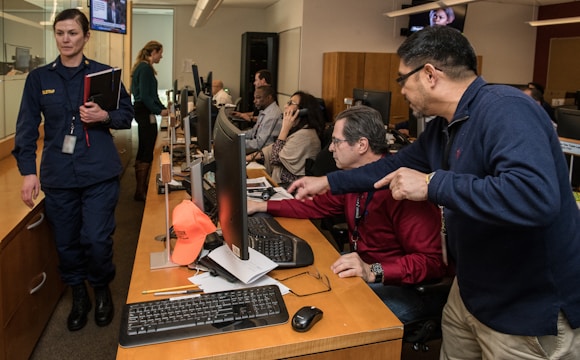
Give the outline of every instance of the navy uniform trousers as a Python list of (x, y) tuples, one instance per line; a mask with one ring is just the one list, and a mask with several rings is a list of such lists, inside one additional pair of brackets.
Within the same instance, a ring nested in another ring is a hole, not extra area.
[(112, 236), (115, 229), (115, 208), (119, 198), (119, 190), (120, 184), (118, 176), (114, 178), (82, 188), (43, 188), (45, 195), (45, 204), (47, 219), (52, 228), (54, 234), (60, 263), (59, 269), (63, 282), (68, 285), (78, 285), (87, 280), (92, 287), (105, 286), (111, 282), (115, 274), (115, 267), (113, 263), (113, 241)]

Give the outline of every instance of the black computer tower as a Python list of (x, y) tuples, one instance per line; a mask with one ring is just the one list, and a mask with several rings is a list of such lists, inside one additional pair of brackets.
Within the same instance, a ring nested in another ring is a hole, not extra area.
[(255, 73), (259, 70), (266, 69), (272, 73), (272, 85), (276, 90), (278, 67), (278, 60), (279, 38), (277, 33), (253, 32), (247, 32), (242, 35), (242, 45), (240, 89), (240, 95), (243, 99), (240, 103), (240, 110), (244, 112), (252, 111), (254, 109), (253, 100), (254, 87), (253, 85)]

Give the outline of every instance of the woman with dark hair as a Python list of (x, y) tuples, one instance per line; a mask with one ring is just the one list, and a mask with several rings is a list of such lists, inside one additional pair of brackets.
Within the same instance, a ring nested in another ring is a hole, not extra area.
[(321, 139), (325, 124), (324, 117), (318, 101), (314, 96), (302, 91), (296, 91), (284, 107), (282, 127), (277, 139), (273, 144), (263, 149), (266, 168), (271, 173), (273, 180), (279, 183), (289, 183), (304, 175), (306, 160), (310, 158), (315, 158), (321, 149)]
[[(85, 75), (111, 69), (111, 67), (86, 58), (82, 52), (90, 37), (89, 22), (84, 13), (74, 8), (64, 10), (56, 16), (53, 26), (55, 41), (60, 55), (52, 62), (31, 72), (26, 79), (20, 111), (18, 116), (13, 154), (23, 179), (21, 198), (26, 205), (32, 208), (42, 186), (46, 216), (53, 232), (59, 259), (59, 271), (63, 282), (72, 287), (72, 308), (67, 320), (67, 326), (70, 331), (81, 330), (86, 324), (88, 314), (92, 306), (86, 287), (86, 281), (95, 290), (95, 321), (98, 326), (106, 326), (111, 322), (114, 312), (109, 285), (115, 275), (115, 266), (113, 262), (113, 233), (115, 229), (115, 208), (119, 198), (120, 184), (119, 180), (123, 169), (110, 129), (129, 129), (133, 116), (131, 101), (125, 87), (121, 87), (118, 109), (103, 109), (96, 103), (91, 101), (83, 102), (84, 84)], [(44, 118), (44, 138), (39, 180), (37, 175), (36, 156), (39, 126)]]
[(134, 63), (131, 74), (132, 78), (131, 89), (134, 99), (134, 103), (135, 119), (138, 125), (138, 148), (135, 162), (136, 188), (134, 199), (138, 201), (144, 201), (146, 197), (148, 178), (153, 157), (157, 134), (157, 126), (156, 115), (167, 116), (168, 112), (167, 108), (163, 105), (158, 96), (158, 84), (155, 76), (157, 73), (152, 64), (158, 64), (162, 58), (163, 52), (163, 45), (156, 41), (149, 41), (139, 52)]

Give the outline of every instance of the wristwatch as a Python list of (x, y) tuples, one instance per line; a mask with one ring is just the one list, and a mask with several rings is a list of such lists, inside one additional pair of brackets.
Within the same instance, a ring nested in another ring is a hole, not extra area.
[(111, 119), (109, 114), (107, 112), (107, 118), (104, 120), (102, 122), (103, 125), (109, 125), (111, 123)]
[(370, 269), (373, 274), (375, 275), (375, 279), (374, 283), (382, 283), (383, 281), (384, 274), (383, 269), (380, 263), (374, 263), (370, 265)]
[(425, 180), (425, 181), (428, 186), (430, 182), (435, 174), (435, 172), (430, 172), (432, 173), (427, 174)]

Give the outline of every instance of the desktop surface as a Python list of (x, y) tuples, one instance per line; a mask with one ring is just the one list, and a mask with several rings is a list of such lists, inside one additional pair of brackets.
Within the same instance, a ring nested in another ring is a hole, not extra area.
[[(340, 256), (334, 248), (309, 220), (299, 219), (277, 218), (281, 225), (298, 236), (308, 241), (314, 252), (314, 264), (308, 268), (277, 269), (268, 274), (275, 278), (283, 278), (303, 272), (307, 269), (316, 269), (330, 279), (332, 291), (303, 297), (288, 294), (283, 297), (290, 316), (303, 306), (316, 306), (324, 311), (324, 318), (306, 333), (299, 333), (293, 330), (289, 323), (244, 331), (132, 348), (118, 348), (117, 359), (170, 359), (201, 358), (224, 359), (300, 357), (309, 354), (316, 354), (315, 359), (335, 358), (338, 350), (349, 358), (357, 355), (360, 350), (365, 356), (377, 353), (373, 358), (388, 359), (400, 359), (403, 329), (402, 324), (372, 291), (366, 283), (359, 278), (340, 279), (330, 271), (330, 265)], [(150, 270), (150, 253), (162, 251), (165, 243), (153, 239), (165, 233), (165, 196), (157, 194), (156, 183), (150, 182), (127, 300), (130, 303), (158, 299), (153, 295), (142, 295), (143, 290), (186, 285), (195, 272), (184, 267)], [(184, 192), (169, 193), (169, 208), (172, 209), (188, 195)], [(158, 161), (159, 149), (157, 155), (154, 161)], [(308, 293), (308, 288), (302, 289)]]

